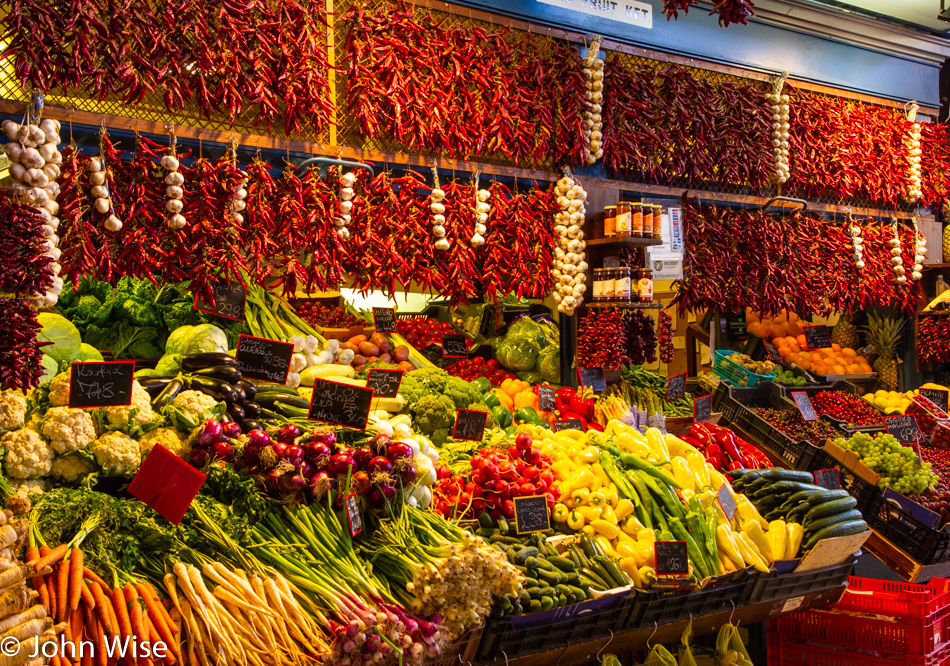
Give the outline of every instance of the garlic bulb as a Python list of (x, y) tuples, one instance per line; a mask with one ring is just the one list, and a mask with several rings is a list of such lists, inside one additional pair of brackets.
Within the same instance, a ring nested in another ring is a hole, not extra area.
[[(564, 176), (556, 183), (555, 194), (561, 209), (555, 216), (555, 229), (558, 235), (555, 250), (556, 263), (551, 272), (555, 287), (551, 297), (558, 303), (558, 310), (567, 315), (572, 315), (575, 309), (583, 303), (586, 286), (586, 271), (588, 267), (585, 254), (586, 245), (581, 227), (585, 210), (586, 193), (567, 170)], [(580, 219), (573, 218), (581, 224), (572, 223), (572, 215), (579, 215)]]
[(909, 203), (913, 203), (919, 200), (922, 195), (921, 144), (921, 124), (915, 121), (919, 106), (913, 103), (907, 113), (907, 120), (909, 124), (907, 131), (902, 138), (902, 145), (908, 164), (907, 182), (905, 197)]
[(915, 237), (915, 252), (914, 263), (911, 275), (911, 280), (918, 281), (922, 278), (923, 263), (927, 253), (926, 246), (926, 238), (921, 234), (917, 225), (916, 217), (913, 217), (913, 222)]
[(169, 228), (177, 230), (186, 226), (187, 220), (181, 213), (184, 207), (183, 199), (184, 191), (182, 187), (184, 183), (184, 176), (179, 172), (180, 164), (176, 154), (177, 139), (173, 132), (170, 136), (170, 152), (161, 158), (160, 163), (166, 172), (164, 180), (166, 187), (166, 199), (164, 207), (167, 213), (166, 218), (166, 223)]
[(893, 237), (889, 240), (891, 269), (894, 275), (893, 283), (900, 285), (906, 283), (905, 271), (901, 254), (901, 243), (898, 230), (898, 223), (897, 219), (892, 219), (892, 225)]
[(601, 43), (601, 37), (595, 37), (588, 49), (588, 55), (582, 62), (584, 72), (586, 79), (586, 94), (589, 108), (583, 112), (583, 130), (585, 138), (585, 153), (588, 164), (593, 164), (603, 156), (603, 143), (601, 105), (603, 98), (603, 85), (605, 61), (598, 57)]
[(115, 215), (108, 179), (109, 175), (105, 158), (102, 154), (89, 160), (87, 167), (89, 174), (89, 181), (92, 186), (91, 193), (95, 200), (94, 204), (96, 211), (103, 215), (109, 215), (103, 226), (109, 231), (116, 232), (122, 228), (122, 224)]
[(120, 231), (123, 225), (121, 221), (114, 215), (110, 215), (104, 224), (105, 228), (110, 231), (115, 232)]
[(487, 228), (486, 223), (491, 210), (491, 206), (489, 202), (491, 198), (491, 194), (490, 190), (482, 189), (478, 188), (477, 175), (476, 173), (475, 192), (475, 200), (476, 222), (473, 235), (470, 240), (471, 247), (478, 247), (485, 244), (485, 236), (487, 232)]
[(446, 236), (448, 230), (444, 227), (446, 220), (444, 214), (446, 209), (442, 202), (445, 197), (445, 193), (440, 187), (437, 170), (433, 167), (433, 174), (434, 186), (429, 197), (430, 205), (431, 221), (432, 225), (431, 229), (433, 237), (436, 239), (433, 246), (436, 250), (445, 251), (450, 248), (450, 244)]
[(177, 172), (180, 166), (179, 161), (173, 154), (169, 154), (162, 157), (160, 161), (161, 166), (167, 171), (172, 172)]
[(243, 224), (245, 218), (240, 211), (243, 211), (246, 207), (245, 201), (248, 195), (246, 187), (247, 183), (247, 178), (236, 185), (232, 193), (232, 201), (231, 210), (234, 221), (238, 225)]
[(774, 170), (772, 176), (772, 181), (777, 184), (784, 184), (790, 177), (789, 146), (789, 95), (781, 93), (787, 76), (783, 73), (773, 84), (772, 94), (767, 95), (767, 99), (772, 105), (772, 116), (773, 120), (771, 138)]
[(353, 199), (355, 195), (355, 191), (353, 187), (357, 179), (355, 173), (351, 171), (341, 175), (339, 179), (340, 183), (339, 198), (339, 214), (335, 221), (337, 235), (344, 240), (350, 239), (350, 233), (348, 229), (348, 225), (351, 220), (351, 213), (353, 206)]

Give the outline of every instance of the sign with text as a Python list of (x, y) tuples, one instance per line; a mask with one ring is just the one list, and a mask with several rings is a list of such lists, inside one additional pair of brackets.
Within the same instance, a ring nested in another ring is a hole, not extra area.
[[(612, 20), (646, 29), (651, 29), (653, 25), (653, 8), (647, 3), (636, 0), (602, 1), (594, 0), (538, 0), (539, 2), (590, 16)], [(586, 19), (581, 18), (577, 20), (582, 22)]]
[(366, 387), (374, 390), (374, 398), (391, 398), (396, 397), (404, 375), (404, 371), (400, 370), (372, 368), (368, 373)]
[(950, 397), (950, 391), (943, 389), (936, 389), (920, 388), (920, 395), (926, 398), (942, 411), (946, 413), (948, 412), (948, 397)]
[(207, 477), (203, 473), (160, 445), (155, 445), (151, 449), (128, 487), (129, 493), (156, 511), (167, 520), (178, 526)]
[(441, 369), (447, 368), (457, 362), (457, 360), (452, 358), (447, 358), (443, 356), (443, 348), (437, 344), (432, 344), (419, 351), (428, 360)]
[(546, 385), (538, 385), (539, 409), (542, 411), (554, 411), (556, 408), (556, 390), (554, 387)]
[(559, 432), (565, 430), (570, 430), (572, 429), (582, 431), (584, 430), (582, 421), (577, 419), (571, 419), (567, 420), (555, 420), (552, 425), (554, 432)]
[(803, 331), (806, 341), (806, 347), (809, 349), (817, 349), (830, 348), (832, 344), (829, 332), (828, 327), (824, 325), (812, 325), (804, 327)]
[(656, 541), (654, 545), (655, 555), (655, 571), (657, 576), (689, 576), (689, 562), (687, 545), (686, 541)]
[(550, 529), (550, 519), (547, 504), (547, 498), (544, 494), (537, 496), (529, 496), (517, 497), (513, 499), (514, 507), (516, 533), (521, 534), (539, 531), (545, 531)]
[(228, 281), (218, 281), (211, 285), (214, 303), (213, 305), (199, 294), (195, 295), (194, 309), (203, 312), (242, 322), (245, 318), (246, 290), (241, 284)]
[(693, 404), (693, 422), (702, 422), (711, 418), (712, 412), (712, 394), (695, 398)]
[(606, 382), (602, 368), (590, 368), (578, 367), (577, 370), (581, 386), (591, 388), (594, 393), (603, 392), (606, 388)]
[(899, 493), (889, 488), (885, 488), (883, 494), (885, 501), (885, 512), (899, 508), (899, 510), (912, 516), (932, 529), (936, 529), (941, 521), (941, 515), (928, 509)]
[(363, 529), (363, 525), (361, 516), (358, 496), (354, 493), (350, 493), (344, 500), (346, 509), (349, 528), (351, 537), (357, 536)]
[(131, 405), (134, 374), (134, 361), (88, 362), (76, 362), (71, 364), (68, 405), (71, 408), (82, 408), (124, 406)]
[(383, 332), (392, 333), (397, 332), (397, 328), (395, 312), (394, 308), (386, 308), (372, 307), (375, 328), (377, 332)]
[(251, 379), (280, 384), (285, 384), (289, 370), (294, 348), (293, 344), (279, 341), (255, 337), (241, 334), (239, 337), (235, 355), (242, 377)]
[(442, 334), (442, 352), (444, 357), (449, 358), (467, 358), (467, 343), (464, 335), (452, 334)]
[(737, 510), (737, 505), (728, 485), (724, 483), (720, 488), (717, 494), (717, 498), (728, 520), (732, 520)]
[(829, 490), (834, 490), (841, 489), (840, 477), (839, 470), (835, 468), (819, 470), (814, 472), (815, 485), (820, 486)]
[(812, 404), (809, 395), (803, 391), (793, 391), (791, 395), (802, 416), (805, 421), (813, 421), (818, 419), (819, 417)]
[(686, 386), (687, 374), (684, 372), (673, 376), (668, 377), (666, 391), (666, 402), (674, 402), (686, 395)]
[(884, 422), (887, 432), (892, 435), (902, 444), (917, 444), (925, 439), (919, 428), (915, 415), (909, 414), (904, 415), (900, 415), (884, 417)]
[(777, 349), (771, 342), (767, 341), (763, 341), (763, 343), (769, 358), (774, 364), (781, 365), (783, 362), (783, 360)]
[(324, 379), (316, 379), (314, 383), (312, 397), (307, 419), (363, 430), (365, 429), (373, 397), (373, 390), (365, 387), (339, 383)]
[(482, 411), (465, 409), (459, 409), (457, 413), (455, 427), (452, 435), (454, 439), (477, 441), (482, 441), (488, 414)]

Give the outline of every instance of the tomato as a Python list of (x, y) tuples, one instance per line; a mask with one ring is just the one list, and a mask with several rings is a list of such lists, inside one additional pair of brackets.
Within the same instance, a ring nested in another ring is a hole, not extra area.
[(475, 357), (471, 359), (471, 364), (475, 367), (480, 367), (484, 365), (486, 360), (482, 357), (478, 356)]
[(500, 365), (497, 360), (493, 359), (491, 359), (487, 361), (486, 366), (492, 369), (493, 370), (497, 369), (501, 366)]

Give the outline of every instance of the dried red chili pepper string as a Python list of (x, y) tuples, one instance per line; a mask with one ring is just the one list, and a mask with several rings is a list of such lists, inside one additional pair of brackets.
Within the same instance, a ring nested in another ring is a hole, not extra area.
[(111, 279), (112, 268), (108, 245), (102, 235), (105, 231), (93, 221), (95, 213), (88, 191), (86, 168), (88, 157), (83, 156), (75, 145), (69, 145), (63, 152), (63, 162), (59, 179), (60, 189), (57, 198), (60, 222), (58, 233), (60, 240), (62, 275), (65, 280), (74, 282), (82, 275), (95, 275), (99, 280), (107, 281)]
[(0, 198), (0, 293), (29, 296), (35, 293), (44, 294), (53, 283), (53, 259), (46, 254), (46, 238), (43, 232), (44, 219), (34, 207), (19, 203), (6, 193), (1, 193)]
[(28, 390), (37, 386), (45, 371), (41, 363), (43, 354), (42, 347), (51, 343), (37, 341), (37, 335), (41, 329), (35, 308), (26, 299), (0, 298), (0, 390)]

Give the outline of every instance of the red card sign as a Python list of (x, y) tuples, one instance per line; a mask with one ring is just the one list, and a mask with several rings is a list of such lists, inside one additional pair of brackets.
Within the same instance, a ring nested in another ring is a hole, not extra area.
[(154, 445), (129, 486), (128, 492), (155, 510), (166, 519), (175, 524), (179, 524), (206, 478), (204, 474), (159, 445)]

